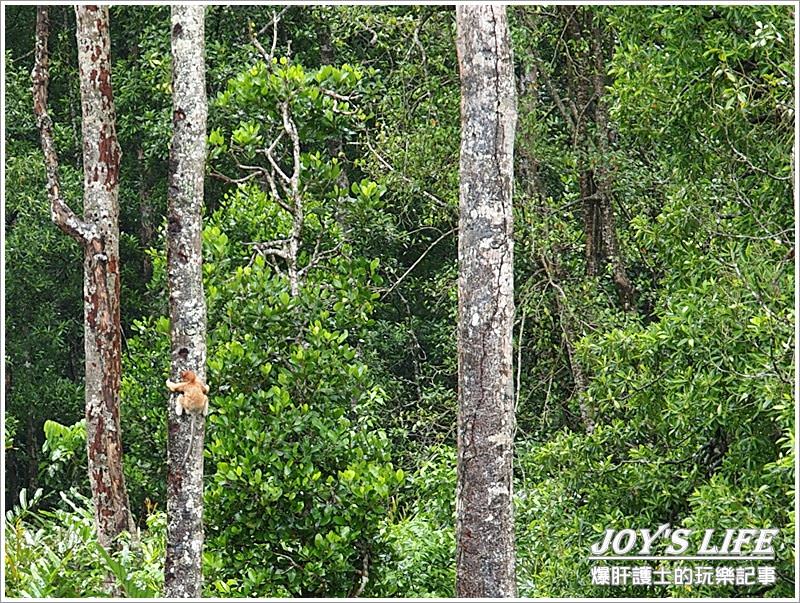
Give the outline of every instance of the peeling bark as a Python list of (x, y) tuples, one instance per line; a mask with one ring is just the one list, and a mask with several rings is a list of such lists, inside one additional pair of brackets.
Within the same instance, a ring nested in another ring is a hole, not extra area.
[[(207, 102), (205, 84), (204, 43), (204, 6), (172, 6), (171, 27), (173, 70), (173, 135), (169, 164), (170, 168), (168, 196), (168, 275), (171, 328), (171, 378), (178, 382), (182, 370), (192, 370), (206, 383), (206, 308), (202, 280), (202, 226), (201, 209), (203, 204), (206, 151)], [(174, 409), (176, 393), (168, 401), (167, 496), (167, 546), (165, 566), (165, 597), (200, 597), (202, 593), (203, 505), (203, 459), (205, 420), (202, 414), (188, 413), (178, 416)]]
[(53, 221), (60, 229), (74, 238), (84, 249), (84, 308), (85, 398), (88, 468), (93, 499), (98, 540), (104, 548), (112, 550), (120, 533), (124, 531), (134, 532), (123, 472), (119, 398), (121, 372), (120, 287), (118, 214), (118, 186), (120, 151), (115, 128), (115, 112), (111, 84), (109, 20), (108, 7), (78, 6), (75, 10), (81, 97), (84, 177), (84, 217), (77, 216), (62, 197), (58, 179), (58, 160), (52, 133), (52, 123), (47, 111), (49, 18), (47, 6), (40, 6), (37, 12), (35, 64), (32, 73), (34, 106), (47, 172), (47, 187)]
[(456, 501), (456, 593), (458, 597), (512, 597), (516, 595), (512, 473), (514, 410), (512, 359), (513, 299), (513, 219), (512, 210), (513, 152), (516, 117), (516, 90), (505, 10), (504, 6), (460, 5), (456, 8), (457, 46), (461, 77), (462, 135), (460, 165), (459, 284), (458, 354), (459, 358), (458, 473)]

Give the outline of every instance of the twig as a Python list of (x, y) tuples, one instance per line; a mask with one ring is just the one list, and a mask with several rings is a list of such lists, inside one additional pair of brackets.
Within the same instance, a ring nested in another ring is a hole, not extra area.
[(381, 297), (380, 300), (385, 299), (406, 277), (424, 258), (438, 243), (448, 236), (456, 232), (457, 228), (455, 227), (445, 233), (435, 240), (403, 274)]
[[(370, 142), (368, 136), (365, 139), (366, 144), (369, 149), (383, 166), (391, 172), (396, 172), (396, 169), (384, 158), (377, 151)], [(421, 190), (422, 195), (432, 200), (444, 208), (448, 208), (450, 206), (441, 199), (427, 191)], [(398, 173), (399, 177), (404, 181), (413, 185), (418, 185), (415, 181), (403, 174)]]
[(273, 551), (274, 554), (279, 557), (286, 559), (295, 569), (303, 571), (303, 567), (299, 565), (296, 561), (289, 556), (285, 554)]

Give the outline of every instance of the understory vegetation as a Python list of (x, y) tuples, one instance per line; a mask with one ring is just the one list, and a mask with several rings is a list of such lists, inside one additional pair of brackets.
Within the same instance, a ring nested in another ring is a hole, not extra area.
[[(791, 6), (513, 6), (509, 7), (518, 95), (514, 196), (516, 430), (514, 476), (518, 591), (524, 597), (608, 597), (608, 587), (591, 584), (590, 546), (608, 529), (656, 527), (664, 523), (698, 529), (776, 528), (776, 584), (768, 586), (630, 586), (614, 589), (615, 596), (792, 596), (795, 578), (794, 221), (794, 14)], [(452, 6), (218, 6), (207, 6), (208, 156), (203, 231), (203, 273), (208, 311), (208, 378), (211, 410), (206, 427), (204, 597), (454, 596), (457, 375), (457, 316), (460, 93)], [(100, 596), (110, 572), (128, 597), (162, 596), (165, 537), (167, 390), (170, 351), (165, 243), (169, 144), (172, 120), (169, 7), (115, 5), (111, 8), (112, 72), (122, 159), (120, 199), (123, 346), (121, 419), (125, 477), (138, 532), (113, 556), (96, 544), (84, 447), (82, 251), (52, 224), (30, 89), (35, 6), (8, 6), (6, 10), (5, 319), (5, 593), (22, 598)], [(64, 194), (79, 210), (82, 192), (80, 107), (72, 7), (51, 7), (50, 105)], [(269, 179), (272, 161), (292, 170), (292, 145), (280, 135), (288, 114), (299, 131), (301, 211)], [(276, 249), (297, 234), (300, 244), (295, 266)]]

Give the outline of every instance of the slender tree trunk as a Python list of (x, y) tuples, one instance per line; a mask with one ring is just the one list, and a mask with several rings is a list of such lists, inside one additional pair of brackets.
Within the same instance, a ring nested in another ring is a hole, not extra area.
[(571, 46), (572, 50), (565, 54), (568, 97), (568, 102), (572, 112), (573, 147), (578, 160), (579, 186), (583, 207), (585, 245), (584, 252), (587, 276), (596, 276), (599, 272), (603, 261), (602, 250), (602, 220), (600, 203), (593, 172), (590, 166), (590, 138), (587, 127), (590, 116), (589, 107), (592, 103), (594, 94), (592, 72), (593, 66), (587, 52), (579, 51), (588, 35), (585, 21), (592, 16), (577, 6), (569, 6), (561, 5), (558, 10), (564, 21), (565, 46)]
[(515, 426), (512, 365), (513, 293), (513, 215), (512, 210), (513, 150), (516, 121), (516, 91), (505, 9), (501, 6), (463, 5), (456, 8), (457, 46), (461, 77), (462, 133), (460, 171), (458, 369), (459, 387), (458, 442), (456, 595), (460, 597), (512, 597), (516, 595), (512, 473), (513, 435)]
[(118, 194), (120, 151), (115, 131), (115, 114), (111, 83), (109, 20), (107, 7), (76, 6), (78, 58), (81, 96), (84, 180), (84, 218), (75, 215), (61, 195), (58, 177), (58, 161), (52, 134), (52, 123), (47, 112), (47, 92), (49, 76), (47, 44), (49, 32), (48, 8), (43, 6), (37, 12), (35, 65), (32, 73), (34, 104), (47, 171), (47, 186), (53, 222), (81, 244), (85, 251), (84, 271), (85, 386), (88, 466), (99, 543), (107, 549), (113, 548), (121, 531), (134, 531), (122, 467), (122, 452), (119, 407), (121, 336), (120, 327), (120, 283), (118, 237)]
[(141, 146), (137, 152), (137, 158), (140, 164), (141, 171), (139, 177), (139, 199), (140, 217), (139, 236), (142, 248), (144, 252), (142, 260), (142, 272), (145, 282), (148, 283), (152, 277), (152, 261), (150, 255), (146, 252), (152, 245), (154, 233), (153, 216), (153, 208), (151, 197), (149, 171), (144, 160), (144, 152)]
[[(206, 127), (207, 109), (204, 56), (204, 6), (173, 6), (171, 19), (173, 68), (173, 137), (170, 155), (170, 180), (168, 194), (168, 274), (171, 327), (171, 379), (178, 381), (182, 370), (193, 370), (205, 383), (206, 377), (206, 309), (202, 280), (201, 208), (203, 203), (206, 150)], [(175, 414), (174, 394), (168, 404), (167, 546), (165, 568), (165, 597), (200, 597), (202, 592), (203, 506), (203, 458), (205, 419), (200, 413)]]
[(595, 427), (593, 413), (593, 409), (588, 402), (582, 395), (588, 387), (588, 380), (575, 350), (575, 342), (579, 339), (575, 331), (575, 325), (579, 324), (569, 307), (567, 297), (560, 283), (562, 272), (558, 263), (542, 254), (541, 261), (550, 285), (554, 290), (554, 297), (556, 310), (561, 328), (568, 361), (573, 378), (574, 386), (572, 396), (577, 398), (582, 422), (587, 433), (591, 433)]
[(596, 17), (591, 27), (592, 48), (594, 59), (593, 87), (596, 99), (595, 112), (597, 147), (600, 157), (595, 172), (600, 205), (603, 251), (612, 269), (613, 279), (624, 311), (631, 311), (635, 309), (635, 290), (628, 276), (620, 250), (617, 236), (615, 218), (612, 205), (611, 190), (612, 186), (611, 175), (607, 166), (609, 158), (609, 129), (607, 109), (603, 98), (605, 94), (605, 46), (603, 42), (603, 31)]

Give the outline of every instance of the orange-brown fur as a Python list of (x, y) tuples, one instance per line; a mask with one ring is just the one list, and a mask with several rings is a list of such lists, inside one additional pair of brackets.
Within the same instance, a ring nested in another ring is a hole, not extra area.
[(175, 383), (168, 380), (166, 382), (167, 387), (173, 392), (179, 392), (182, 394), (177, 398), (175, 409), (177, 415), (181, 415), (184, 410), (188, 412), (202, 412), (206, 416), (208, 413), (208, 398), (205, 394), (209, 392), (209, 386), (202, 382), (192, 370), (186, 370), (181, 373), (181, 382)]

